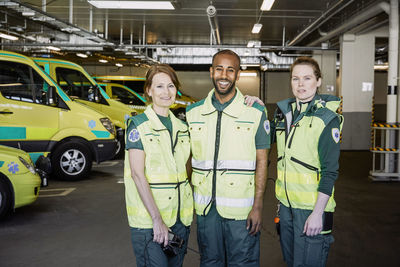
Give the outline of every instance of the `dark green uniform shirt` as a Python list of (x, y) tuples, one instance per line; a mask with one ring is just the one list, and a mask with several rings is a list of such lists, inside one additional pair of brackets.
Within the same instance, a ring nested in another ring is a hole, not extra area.
[[(130, 124), (128, 125), (126, 139), (126, 143), (125, 141), (126, 146), (126, 150), (131, 149), (137, 149), (144, 150), (142, 142), (140, 138), (139, 132), (137, 130), (136, 126), (133, 121), (130, 121)], [(171, 120), (169, 116), (167, 117), (161, 116), (157, 114), (158, 117), (162, 123), (167, 129), (169, 132), (171, 136), (172, 133), (172, 124)]]
[[(263, 112), (260, 121), (256, 135), (255, 139), (256, 149), (269, 149), (270, 147), (270, 136), (269, 121), (268, 124), (268, 129), (265, 129), (264, 126), (267, 119), (265, 112)], [(223, 104), (221, 104), (215, 96), (215, 92), (212, 97), (212, 103), (214, 107), (215, 107), (217, 111), (223, 111), (233, 100), (236, 96), (236, 93), (235, 95), (232, 99), (227, 102)]]

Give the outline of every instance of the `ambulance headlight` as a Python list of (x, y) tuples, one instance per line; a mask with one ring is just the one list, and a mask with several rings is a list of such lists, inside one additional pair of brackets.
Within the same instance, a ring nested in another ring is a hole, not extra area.
[(20, 161), (32, 174), (36, 174), (36, 171), (34, 166), (32, 166), (34, 165), (28, 162), (23, 158), (19, 156), (20, 157), (18, 157)]
[(110, 119), (106, 118), (101, 118), (100, 121), (102, 124), (107, 130), (108, 131), (112, 134), (115, 135), (115, 129), (114, 125), (111, 121)]

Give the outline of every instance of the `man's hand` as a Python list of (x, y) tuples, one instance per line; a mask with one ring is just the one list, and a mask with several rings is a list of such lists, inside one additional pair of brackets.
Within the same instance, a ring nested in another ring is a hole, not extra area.
[(319, 234), (322, 230), (323, 225), (322, 221), (322, 214), (318, 214), (314, 212), (312, 212), (305, 222), (303, 233), (307, 235), (308, 236), (314, 236)]
[(249, 234), (251, 235), (255, 235), (256, 234), (261, 230), (262, 222), (262, 207), (257, 208), (254, 205), (248, 216), (247, 220), (246, 229), (249, 230)]
[(256, 102), (261, 105), (264, 106), (266, 105), (261, 101), (261, 99), (255, 96), (250, 96), (246, 95), (244, 96), (245, 100), (245, 103), (247, 106), (251, 106)]

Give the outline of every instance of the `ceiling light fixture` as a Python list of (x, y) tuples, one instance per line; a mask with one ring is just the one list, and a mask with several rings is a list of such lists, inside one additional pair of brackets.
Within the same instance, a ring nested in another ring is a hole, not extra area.
[(119, 67), (123, 67), (123, 65), (119, 63), (116, 63), (115, 66)]
[(254, 34), (258, 34), (260, 31), (262, 27), (262, 24), (258, 23), (254, 24), (254, 25), (252, 29), (252, 33)]
[(57, 47), (51, 46), (46, 46), (45, 48), (49, 49), (50, 50), (56, 51), (60, 51), (61, 49)]
[(80, 53), (76, 53), (76, 56), (83, 58), (87, 58), (88, 56), (86, 54)]
[(18, 37), (10, 35), (4, 33), (0, 33), (0, 38), (6, 39), (14, 41), (19, 39)]
[(108, 63), (108, 61), (104, 59), (99, 59), (99, 62), (102, 63)]
[(263, 0), (263, 2), (261, 6), (260, 10), (264, 11), (268, 11), (271, 10), (272, 6), (273, 5), (275, 0)]
[(252, 48), (250, 47), (254, 47), (254, 41), (248, 41), (247, 47)]
[(100, 9), (142, 9), (165, 10), (173, 10), (176, 8), (172, 5), (171, 1), (106, 1), (92, 0), (88, 0), (88, 3)]

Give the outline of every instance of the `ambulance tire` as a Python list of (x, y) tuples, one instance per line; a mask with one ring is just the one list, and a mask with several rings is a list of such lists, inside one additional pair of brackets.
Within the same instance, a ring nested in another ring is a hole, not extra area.
[(114, 159), (122, 159), (125, 153), (124, 154), (125, 150), (125, 143), (123, 139), (123, 138), (121, 139), (117, 139), (117, 147), (115, 155), (113, 158)]
[(4, 179), (2, 174), (0, 174), (0, 220), (1, 220), (7, 217), (10, 213), (12, 209), (13, 200), (12, 197), (12, 193), (7, 183)]
[(74, 181), (81, 180), (87, 177), (91, 169), (92, 165), (92, 154), (89, 148), (84, 144), (78, 141), (69, 141), (59, 145), (52, 154), (52, 177), (59, 180), (70, 181)]

